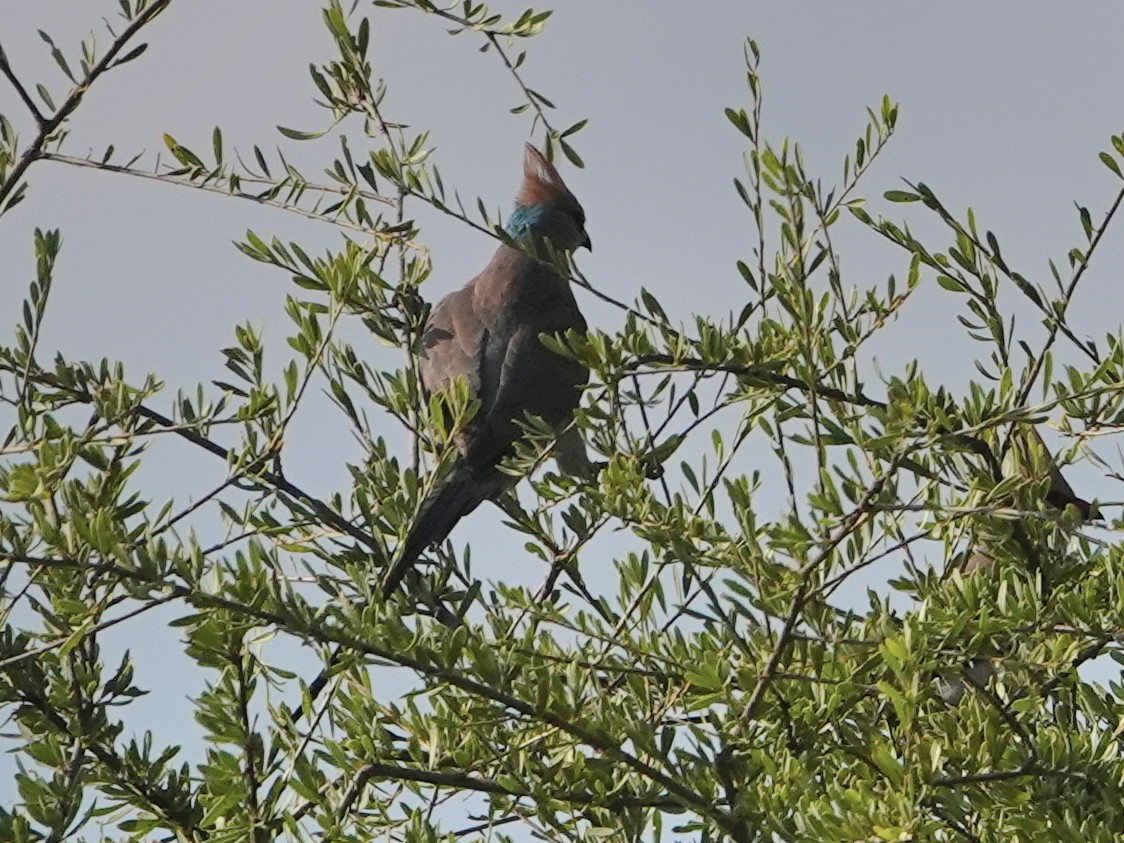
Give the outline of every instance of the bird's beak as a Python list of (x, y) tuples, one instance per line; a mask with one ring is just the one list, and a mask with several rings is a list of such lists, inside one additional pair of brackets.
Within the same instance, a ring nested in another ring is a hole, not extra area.
[(588, 234), (583, 229), (584, 238), (579, 244), (579, 246), (583, 246), (592, 252), (592, 246), (590, 238)]

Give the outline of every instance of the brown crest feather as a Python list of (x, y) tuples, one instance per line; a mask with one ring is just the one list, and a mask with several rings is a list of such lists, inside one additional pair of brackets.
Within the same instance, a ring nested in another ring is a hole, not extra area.
[(555, 168), (536, 147), (527, 142), (523, 162), (523, 180), (515, 202), (520, 205), (551, 204), (561, 205), (568, 204), (577, 205), (577, 200), (570, 191)]

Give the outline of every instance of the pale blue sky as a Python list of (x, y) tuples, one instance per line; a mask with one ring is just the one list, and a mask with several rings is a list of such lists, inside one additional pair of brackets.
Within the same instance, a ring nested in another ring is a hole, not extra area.
[[(1124, 125), (1124, 108), (1118, 78), (1124, 7), (1117, 2), (1047, 4), (955, 2), (846, 4), (560, 0), (544, 35), (529, 42), (524, 78), (558, 105), (557, 124), (591, 120), (576, 141), (588, 167), (562, 173), (585, 206), (596, 251), (578, 261), (594, 285), (628, 301), (645, 285), (676, 319), (741, 309), (747, 294), (733, 263), (750, 257), (756, 235), (731, 183), (741, 172), (742, 137), (726, 122), (721, 109), (746, 105), (742, 40), (752, 35), (762, 48), (767, 135), (801, 142), (809, 168), (829, 183), (840, 181), (842, 159), (885, 92), (902, 104), (897, 135), (860, 192), (874, 199), (906, 178), (926, 181), (953, 210), (972, 204), (983, 225), (999, 234), (1008, 262), (1036, 281), (1081, 238), (1073, 199), (1099, 219), (1117, 187), (1096, 155)], [(12, 325), (33, 270), (30, 232), (35, 227), (61, 227), (65, 243), (42, 347), (74, 357), (123, 359), (136, 381), (153, 370), (173, 389), (224, 377), (220, 353), (238, 323), (265, 324), (275, 368), (287, 359), (282, 339), (289, 326), (280, 305), (292, 288), (285, 276), (241, 257), (230, 243), (246, 230), (301, 242), (310, 253), (340, 242), (332, 227), (213, 195), (50, 164), (31, 168), (28, 200), (0, 221), (0, 310)], [(120, 155), (160, 149), (164, 132), (205, 151), (216, 123), (235, 147), (279, 145), (311, 175), (328, 161), (324, 148), (284, 140), (273, 127), (321, 128), (327, 119), (315, 106), (307, 66), (332, 57), (317, 3), (307, 0), (198, 0), (174, 5), (149, 29), (149, 53), (99, 82), (75, 117), (66, 150), (77, 155), (115, 143)], [(508, 74), (468, 33), (451, 40), (436, 18), (364, 7), (373, 14), (372, 61), (391, 89), (384, 109), (390, 118), (428, 129), (445, 182), (506, 210), (514, 192), (530, 118), (507, 113), (521, 99)], [(71, 56), (79, 39), (117, 9), (111, 1), (5, 0), (0, 19), (0, 42), (23, 80), (46, 82), (59, 101), (66, 88), (35, 30), (45, 28)], [(879, 364), (889, 374), (918, 356), (932, 380), (959, 387), (972, 377), (972, 347), (957, 330), (948, 298), (928, 289), (878, 343)], [(199, 689), (175, 654), (175, 633), (140, 637), (133, 627), (114, 643), (134, 647), (141, 683), (155, 692), (137, 706), (138, 722), (165, 741), (190, 743), (196, 732), (186, 697)], [(343, 461), (356, 453), (345, 429), (318, 403), (302, 416), (284, 462), (290, 477), (313, 492), (325, 493), (346, 483)], [(418, 208), (436, 269), (424, 292), (434, 299), (473, 276), (494, 247), (493, 240)], [(1079, 336), (1118, 330), (1124, 231), (1110, 233), (1087, 288), (1072, 308)], [(153, 453), (158, 462), (146, 475), (151, 495), (184, 500), (222, 480), (223, 464), (170, 443)], [(863, 285), (906, 270), (905, 257), (848, 221), (835, 236), (847, 282)], [(453, 536), (460, 543), (481, 539), (518, 555), (522, 541), (503, 535), (496, 510), (484, 507)], [(592, 324), (610, 332), (622, 323), (621, 313), (584, 296), (580, 300)], [(920, 207), (873, 205), (925, 232), (935, 231)], [(8, 87), (0, 83), (0, 111), (30, 134), (26, 114)], [(1119, 490), (1094, 483), (1086, 495), (1119, 500)], [(542, 572), (532, 567), (511, 576), (536, 583)], [(12, 791), (0, 765), (0, 801)], [(523, 5), (503, 2), (493, 7), (516, 13)], [(364, 144), (355, 123), (351, 148)]]

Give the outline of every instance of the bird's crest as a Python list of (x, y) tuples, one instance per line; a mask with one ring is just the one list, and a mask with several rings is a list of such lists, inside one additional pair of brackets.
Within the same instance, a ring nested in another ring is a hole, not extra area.
[(516, 206), (551, 205), (561, 207), (573, 206), (580, 207), (578, 201), (567, 187), (555, 168), (538, 149), (528, 143), (525, 147), (523, 163), (523, 181), (516, 199)]

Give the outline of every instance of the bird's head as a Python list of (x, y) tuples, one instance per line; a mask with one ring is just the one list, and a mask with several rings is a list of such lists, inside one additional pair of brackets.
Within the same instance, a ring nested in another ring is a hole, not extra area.
[(526, 144), (523, 164), (523, 180), (506, 228), (508, 234), (517, 242), (538, 248), (545, 239), (558, 251), (571, 252), (582, 246), (591, 249), (591, 241), (585, 230), (585, 213), (578, 201), (566, 186), (554, 166), (532, 145)]

